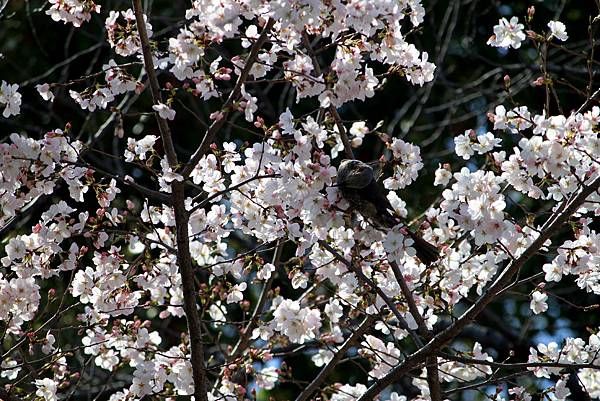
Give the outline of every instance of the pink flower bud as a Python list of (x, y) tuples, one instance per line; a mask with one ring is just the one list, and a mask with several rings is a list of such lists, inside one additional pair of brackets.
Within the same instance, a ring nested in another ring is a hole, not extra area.
[(544, 78), (541, 76), (535, 80), (531, 83), (535, 86), (540, 86), (544, 85)]
[(143, 91), (145, 87), (145, 85), (140, 82), (137, 82), (136, 85), (135, 91), (136, 95), (140, 95)]
[(224, 113), (221, 111), (217, 111), (212, 113), (211, 113), (209, 117), (212, 120), (217, 121), (221, 120), (224, 116)]

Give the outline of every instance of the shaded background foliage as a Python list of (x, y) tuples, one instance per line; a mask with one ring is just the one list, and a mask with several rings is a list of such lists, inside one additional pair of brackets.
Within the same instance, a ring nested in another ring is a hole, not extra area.
[[(516, 1), (425, 1), (427, 11), (425, 23), (408, 37), (437, 65), (435, 81), (422, 87), (409, 85), (399, 76), (388, 77), (386, 86), (370, 99), (345, 105), (338, 111), (345, 122), (364, 120), (371, 129), (381, 122), (378, 132), (404, 139), (420, 146), (425, 166), (417, 183), (398, 193), (406, 202), (410, 217), (416, 217), (440, 198), (442, 188), (432, 186), (434, 172), (440, 163), (451, 163), (454, 172), (463, 164), (472, 169), (485, 162), (480, 155), (467, 163), (454, 155), (452, 138), (468, 129), (484, 132), (491, 128), (486, 116), (497, 104), (505, 104), (507, 108), (526, 104), (532, 113), (542, 113), (546, 97), (545, 86), (533, 86), (532, 82), (541, 75), (538, 52), (528, 40), (521, 49), (506, 51), (485, 45), (499, 17), (517, 16), (524, 22), (529, 5), (537, 8), (531, 26), (536, 32), (545, 31), (548, 20), (558, 19), (566, 24), (569, 37), (564, 48), (550, 47), (547, 68), (560, 103), (551, 98), (550, 114), (568, 113), (581, 105), (598, 84), (596, 73), (598, 65), (593, 59), (595, 29), (590, 31), (591, 20), (598, 12), (600, 5), (594, 0)], [(104, 21), (107, 10), (130, 8), (127, 1), (104, 1), (102, 17), (96, 15), (80, 29), (54, 22), (43, 12), (49, 7), (45, 1), (16, 1), (9, 3), (0, 15), (0, 79), (20, 84), (23, 101), (20, 116), (0, 121), (0, 136), (4, 142), (13, 131), (39, 138), (47, 131), (72, 124), (71, 135), (95, 147), (100, 152), (87, 152), (86, 159), (111, 171), (141, 177), (141, 173), (102, 153), (122, 155), (127, 137), (158, 133), (155, 121), (147, 112), (151, 104), (147, 90), (139, 97), (130, 95), (119, 105), (123, 115), (106, 110), (84, 111), (70, 98), (66, 86), (55, 90), (56, 98), (53, 103), (43, 102), (34, 85), (47, 82), (66, 83), (97, 72), (112, 57), (120, 64), (124, 60), (113, 54), (105, 40)], [(561, 341), (566, 335), (586, 337), (600, 325), (598, 313), (582, 313), (583, 307), (598, 304), (598, 298), (579, 289), (567, 278), (549, 289), (549, 313), (532, 317), (528, 295), (535, 287), (536, 282), (523, 283), (494, 302), (459, 338), (467, 345), (477, 341), (497, 360), (507, 359), (511, 350), (526, 359), (529, 347), (540, 341)], [(213, 99), (207, 103), (179, 90), (174, 107), (178, 114), (172, 125), (180, 157), (185, 160), (204, 135), (204, 123), (219, 101)], [(247, 85), (259, 99), (259, 114), (271, 125), (288, 106), (297, 116), (318, 109), (317, 100), (296, 105), (291, 84), (274, 82), (260, 87)], [(163, 42), (181, 26), (187, 1), (146, 1), (154, 31), (153, 40)], [(3, 243), (14, 234), (27, 231), (45, 209), (64, 195), (61, 188), (55, 194), (40, 200), (0, 233)], [(226, 125), (218, 140), (253, 143), (262, 139), (251, 132), (253, 128), (237, 115)], [(539, 202), (509, 193), (508, 213), (521, 219), (532, 213), (541, 221), (545, 215)], [(317, 370), (305, 353), (295, 352), (283, 361), (300, 381), (313, 378)], [(366, 369), (350, 357), (327, 382), (366, 380)], [(376, 160), (385, 153), (385, 146), (377, 135), (368, 135), (356, 156), (365, 161)], [(276, 399), (289, 399), (304, 383), (289, 383), (268, 394)], [(177, 330), (186, 327), (183, 319), (170, 318), (155, 323), (156, 328)], [(81, 369), (97, 376), (99, 386), (109, 378), (109, 374), (81, 360)], [(524, 268), (521, 278), (538, 272), (546, 257), (540, 254)], [(225, 60), (239, 51), (239, 44), (227, 41), (217, 51)], [(505, 149), (514, 146), (519, 138), (507, 132), (502, 136)], [(451, 396), (465, 399), (482, 399), (482, 394), (467, 391)], [(400, 393), (411, 395), (410, 377), (397, 385)], [(240, 249), (251, 246), (244, 237), (234, 237), (229, 240)], [(113, 132), (121, 116), (126, 138), (117, 138)], [(81, 389), (74, 399), (86, 399), (99, 389)], [(94, 83), (94, 77), (73, 84), (73, 89), (80, 90)], [(285, 279), (279, 283), (282, 295), (294, 292)], [(166, 73), (161, 73), (161, 83), (181, 84)], [(574, 375), (570, 387), (574, 397), (581, 397)], [(134, 65), (128, 69), (135, 76), (139, 75), (142, 65)], [(123, 188), (125, 199), (135, 199), (139, 196)], [(56, 290), (63, 291), (69, 277), (64, 277), (65, 283), (56, 283)], [(293, 256), (293, 250), (285, 248), (284, 261)], [(510, 77), (510, 95), (505, 88), (505, 75)], [(435, 328), (442, 328), (452, 317), (445, 317)], [(572, 230), (565, 228), (564, 239), (572, 237)], [(286, 274), (284, 265), (279, 272), (284, 279)], [(259, 254), (266, 259), (271, 257), (269, 252)], [(5, 339), (4, 349), (10, 346), (10, 339)], [(225, 339), (229, 334), (226, 329), (221, 334)], [(329, 60), (325, 52), (318, 57)], [(214, 59), (219, 54), (207, 54)]]

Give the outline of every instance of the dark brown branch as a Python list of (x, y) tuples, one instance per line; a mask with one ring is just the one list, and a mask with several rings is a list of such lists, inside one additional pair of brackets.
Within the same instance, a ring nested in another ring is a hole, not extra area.
[(351, 144), (348, 138), (346, 130), (344, 126), (341, 118), (336, 108), (332, 105), (330, 105), (329, 110), (330, 113), (335, 122), (339, 132), (344, 148), (347, 157), (354, 160), (354, 155), (352, 149)]
[(346, 340), (339, 350), (336, 351), (333, 357), (306, 388), (300, 394), (295, 401), (307, 401), (312, 394), (320, 387), (326, 378), (334, 369), (347, 352), (373, 324), (376, 320), (374, 316), (370, 315), (367, 315), (358, 327)]
[[(278, 174), (274, 174), (258, 175), (258, 174), (231, 186), (221, 191), (214, 193), (206, 198), (196, 205), (190, 210), (190, 214), (198, 209), (203, 207), (212, 200), (229, 192), (237, 189), (255, 180), (266, 178), (275, 178), (280, 176)], [(192, 200), (194, 201), (197, 199), (195, 198)]]
[[(202, 337), (202, 326), (197, 307), (197, 294), (194, 277), (194, 271), (189, 246), (189, 236), (188, 229), (189, 215), (185, 208), (185, 200), (184, 183), (179, 181), (173, 181), (172, 186), (173, 195), (172, 202), (175, 216), (177, 253), (177, 261), (182, 279), (182, 287), (184, 302), (184, 309), (186, 317), (190, 341), (191, 364), (194, 383), (194, 397), (200, 401), (208, 401), (207, 394), (207, 380)], [(133, 0), (134, 10), (144, 58), (144, 63), (148, 76), (154, 105), (161, 102), (160, 88), (153, 64), (152, 55), (142, 10), (141, 0)], [(170, 129), (167, 121), (155, 113), (169, 166), (173, 169), (177, 168), (178, 162)]]
[(168, 195), (151, 189), (137, 183), (132, 179), (127, 179), (126, 177), (122, 177), (116, 174), (113, 174), (98, 167), (90, 164), (86, 162), (82, 162), (84, 166), (103, 176), (114, 179), (120, 183), (129, 186), (138, 192), (146, 196), (150, 199), (161, 202), (165, 204), (170, 205), (171, 203), (171, 199)]
[(490, 303), (503, 288), (509, 285), (514, 275), (520, 270), (523, 265), (537, 253), (548, 239), (560, 229), (585, 201), (587, 197), (600, 188), (600, 176), (590, 184), (582, 189), (556, 218), (547, 227), (518, 258), (514, 259), (504, 270), (496, 280), (480, 298), (451, 325), (437, 335), (426, 345), (408, 357), (385, 376), (372, 385), (359, 399), (359, 401), (372, 400), (383, 390), (406, 374), (446, 345), (462, 331), (464, 327), (474, 320), (477, 315)]
[(356, 275), (359, 280), (370, 287), (379, 295), (398, 321), (401, 328), (409, 332), (415, 343), (418, 347), (422, 347), (423, 343), (417, 334), (411, 329), (409, 327), (406, 321), (400, 313), (392, 300), (385, 294), (381, 288), (361, 271), (361, 269), (356, 266), (350, 261), (347, 260), (325, 241), (320, 239), (319, 244), (334, 256), (334, 258), (346, 265), (349, 270)]
[[(399, 267), (395, 261), (390, 261), (390, 265), (397, 281), (400, 285), (401, 291), (408, 305), (410, 312), (418, 326), (419, 332), (426, 340), (430, 340), (431, 336), (423, 318), (419, 312), (411, 291), (409, 288)], [(442, 401), (444, 397), (442, 393), (441, 388), (437, 363), (437, 357), (434, 356), (427, 359), (426, 362), (427, 380), (430, 392), (430, 397), (432, 401)]]

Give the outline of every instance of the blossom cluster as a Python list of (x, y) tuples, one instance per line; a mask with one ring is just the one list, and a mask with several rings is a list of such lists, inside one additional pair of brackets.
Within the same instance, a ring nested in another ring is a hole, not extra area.
[(62, 130), (58, 129), (47, 133), (43, 139), (36, 140), (16, 134), (10, 136), (12, 143), (0, 143), (0, 168), (2, 172), (0, 176), (0, 224), (3, 224), (18, 213), (20, 209), (39, 196), (52, 193), (58, 178), (62, 177), (68, 185), (70, 194), (74, 199), (81, 200), (88, 188), (83, 179), (88, 169), (76, 165), (82, 145), (80, 142), (71, 142), (66, 139)]
[[(118, 55), (126, 57), (138, 53), (141, 49), (141, 44), (136, 24), (136, 19), (132, 9), (120, 12), (116, 11), (110, 11), (109, 15), (105, 21), (105, 27), (107, 31), (108, 41), (111, 46)], [(152, 37), (152, 25), (147, 22), (145, 26), (147, 31), (148, 37)], [(144, 21), (147, 21), (147, 17), (144, 14)]]
[[(488, 39), (487, 44), (494, 47), (507, 48), (512, 48), (517, 49), (521, 47), (522, 43), (526, 38), (525, 28), (523, 24), (519, 23), (518, 17), (512, 16), (509, 21), (505, 18), (500, 18), (498, 25), (494, 26), (493, 30), (494, 34)], [(564, 42), (568, 39), (568, 36), (565, 24), (560, 21), (553, 20), (546, 23), (550, 31), (547, 37), (547, 40), (554, 38)], [(532, 16), (531, 12), (535, 13), (535, 9), (530, 9), (530, 16)]]
[(564, 275), (574, 275), (577, 286), (585, 290), (596, 294), (600, 294), (600, 276), (596, 270), (599, 262), (600, 239), (600, 235), (585, 224), (582, 229), (577, 235), (574, 241), (569, 240), (564, 242), (558, 249), (558, 254), (551, 262), (543, 266), (543, 270), (545, 274), (544, 278), (546, 282), (558, 282), (562, 280)]
[(65, 24), (70, 23), (76, 27), (80, 27), (85, 22), (90, 20), (92, 13), (100, 13), (101, 6), (96, 4), (93, 0), (48, 0), (51, 5), (49, 9), (45, 12), (55, 21), (63, 21)]
[[(69, 90), (70, 97), (77, 102), (82, 109), (92, 112), (97, 108), (104, 109), (116, 98), (114, 97), (124, 93), (138, 89), (140, 84), (137, 80), (123, 69), (118, 66), (115, 61), (111, 59), (107, 64), (103, 65), (102, 70), (104, 72), (106, 84), (102, 85), (97, 85), (80, 92), (73, 90)], [(42, 97), (46, 98), (43, 91), (38, 88)]]
[[(418, 332), (428, 332), (463, 299), (480, 294), (504, 266), (524, 254), (544, 229), (539, 221), (518, 221), (510, 216), (509, 202), (515, 196), (543, 201), (552, 212), (598, 174), (600, 108), (563, 115), (534, 114), (527, 106), (498, 106), (488, 116), (493, 132), (468, 130), (454, 138), (458, 169), (445, 162), (435, 173), (435, 185), (442, 185), (440, 200), (429, 206), (415, 205), (421, 216), (411, 228), (402, 222), (384, 231), (353, 210), (334, 183), (341, 154), (360, 147), (368, 134), (386, 150), (378, 161), (387, 178), (375, 177), (395, 216), (405, 219), (409, 214), (400, 190), (413, 189), (426, 165), (418, 145), (382, 134), (364, 121), (341, 121), (334, 108), (373, 96), (384, 81), (374, 68), (387, 68), (386, 76), (399, 75), (415, 86), (433, 80), (436, 71), (427, 54), (408, 42), (402, 30), (422, 24), (424, 9), (419, 1), (237, 1), (195, 0), (174, 37), (151, 44), (157, 69), (170, 72), (179, 83), (167, 85), (169, 99), (151, 106), (160, 119), (176, 119), (174, 98), (183, 91), (210, 101), (237, 94), (225, 107), (208, 113), (214, 125), (235, 110), (258, 132), (262, 140), (250, 144), (235, 140), (214, 144), (187, 169), (162, 155), (156, 131), (128, 137), (122, 155), (127, 169), (152, 176), (139, 204), (120, 196), (122, 184), (136, 184), (131, 176), (121, 177), (87, 165), (83, 143), (69, 139), (68, 129), (50, 131), (40, 141), (13, 133), (8, 144), (0, 144), (0, 227), (10, 222), (28, 205), (66, 184), (70, 198), (55, 201), (39, 218), (30, 232), (7, 239), (0, 274), (0, 318), (9, 334), (26, 337), (51, 363), (34, 383), (36, 396), (55, 401), (59, 391), (69, 386), (67, 360), (74, 357), (56, 331), (39, 324), (34, 332), (25, 326), (45, 313), (40, 306), (44, 285), (69, 276), (64, 296), (75, 302), (82, 351), (102, 372), (128, 371), (131, 381), (111, 394), (110, 400), (137, 399), (150, 395), (185, 396), (195, 393), (191, 358), (194, 345), (187, 332), (166, 342), (151, 318), (190, 321), (180, 244), (188, 245), (193, 273), (202, 278), (192, 299), (208, 336), (213, 330), (246, 346), (232, 357), (219, 346), (205, 346), (207, 368), (220, 373), (208, 399), (239, 399), (248, 391), (236, 376), (247, 375), (256, 387), (269, 390), (286, 381), (286, 367), (272, 354), (275, 347), (312, 346), (310, 360), (319, 368), (331, 362), (361, 314), (373, 320), (372, 329), (355, 342), (358, 356), (367, 362), (369, 379), (383, 379), (409, 355), (402, 346)], [(600, 195), (596, 191), (576, 212), (576, 238), (560, 243), (556, 256), (542, 267), (544, 278), (530, 294), (533, 314), (546, 313), (550, 284), (571, 275), (584, 290), (600, 294), (599, 258), (600, 238), (587, 215), (600, 215)], [(143, 88), (125, 67), (111, 60), (101, 68), (106, 82), (69, 95), (85, 110), (106, 109), (119, 95)], [(261, 78), (288, 81), (295, 90), (295, 101), (313, 97), (318, 110), (300, 115), (287, 108), (269, 123), (260, 116), (257, 83)], [(493, 358), (477, 342), (455, 358), (436, 356), (442, 383), (483, 379), (491, 375)], [(553, 343), (532, 348), (529, 361), (596, 365), (600, 341), (594, 333), (587, 342), (569, 337), (562, 348)], [(111, 11), (105, 22), (109, 44), (120, 57), (140, 57), (142, 45), (133, 10)], [(78, 25), (101, 9), (92, 2), (51, 1), (50, 17)], [(519, 48), (525, 37), (523, 24), (502, 18), (489, 42), (493, 46)], [(569, 395), (560, 367), (529, 367), (535, 376), (558, 379), (548, 392), (561, 401)], [(0, 97), (6, 117), (19, 112), (18, 86), (2, 82)], [(416, 234), (439, 249), (440, 259), (429, 267), (415, 256)], [(355, 400), (368, 390), (363, 383), (334, 385), (330, 400)], [(226, 60), (213, 54), (228, 39), (256, 53), (255, 59), (238, 55)], [(600, 376), (592, 368), (577, 371), (591, 396), (600, 396)], [(21, 372), (17, 355), (3, 359), (1, 377), (17, 378)], [(430, 396), (425, 370), (411, 381), (425, 400)], [(335, 47), (328, 65), (323, 65), (311, 44)], [(551, 20), (549, 39), (567, 40), (565, 25)], [(513, 387), (508, 392), (520, 401), (530, 397), (525, 388)], [(44, 100), (53, 100), (50, 83), (36, 86)], [(283, 244), (292, 248), (292, 257), (281, 263)], [(186, 188), (178, 206), (170, 194)], [(392, 392), (389, 401), (405, 401), (407, 397)], [(255, 316), (246, 315), (258, 293)], [(75, 208), (91, 200), (94, 204), (84, 212)], [(263, 258), (274, 247), (275, 255), (271, 264)], [(147, 32), (152, 37), (152, 27), (144, 15)], [(475, 169), (482, 158), (489, 168)], [(290, 288), (274, 287), (275, 280)], [(246, 253), (247, 243), (257, 247)]]
[[(297, 101), (307, 97), (317, 97), (323, 107), (340, 106), (349, 101), (371, 97), (382, 82), (373, 72), (372, 62), (389, 66), (390, 70), (404, 76), (411, 84), (422, 85), (434, 78), (435, 65), (429, 61), (427, 52), (421, 53), (414, 45), (407, 42), (402, 30), (401, 18), (409, 14), (411, 24), (416, 27), (423, 21), (424, 9), (418, 0), (413, 0), (400, 4), (387, 1), (358, 1), (334, 3), (313, 2), (306, 4), (294, 2), (231, 1), (224, 9), (222, 2), (211, 0), (196, 0), (186, 12), (187, 23), (175, 37), (169, 38), (167, 51), (157, 48), (154, 54), (157, 66), (162, 69), (168, 69), (180, 81), (191, 80), (195, 85), (194, 94), (206, 100), (219, 95), (221, 91), (217, 84), (231, 79), (232, 72), (238, 75), (246, 62), (239, 56), (232, 57), (233, 69), (222, 65), (221, 56), (211, 60), (206, 53), (208, 48), (222, 43), (224, 39), (239, 38), (243, 47), (249, 47), (259, 36), (260, 29), (264, 27), (264, 17), (275, 21), (273, 28), (267, 35), (270, 45), (259, 52), (249, 74), (256, 79), (264, 77), (270, 72), (282, 71), (285, 79), (294, 85)], [(141, 49), (133, 10), (111, 11), (105, 22), (109, 43), (117, 54), (125, 57), (138, 54)], [(326, 74), (316, 72), (309, 42), (305, 32), (336, 42), (336, 54)], [(251, 119), (253, 96), (245, 94), (247, 118)], [(105, 93), (97, 93), (100, 102), (103, 106), (113, 100)], [(144, 14), (148, 36), (152, 37), (152, 27)], [(83, 109), (88, 105), (73, 95)]]
[(79, 28), (84, 22), (89, 21), (92, 17), (92, 13), (100, 13), (100, 5), (96, 4), (93, 0), (47, 0), (51, 5), (49, 9), (45, 12), (55, 21), (63, 21), (65, 24), (70, 23)]
[(18, 84), (10, 84), (3, 80), (0, 86), (0, 106), (3, 106), (4, 108), (2, 115), (5, 117), (9, 117), (12, 115), (18, 115), (20, 112), (21, 98), (21, 94), (18, 92), (19, 86)]
[(527, 368), (537, 377), (550, 379), (555, 377), (559, 377), (552, 391), (556, 394), (557, 399), (564, 400), (570, 393), (569, 389), (565, 388), (568, 377), (561, 375), (563, 369), (552, 364), (577, 364), (582, 365), (589, 364), (590, 368), (579, 369), (577, 375), (579, 379), (591, 398), (596, 398), (600, 397), (600, 386), (598, 380), (598, 371), (594, 368), (600, 361), (598, 357), (600, 350), (600, 339), (597, 334), (592, 334), (586, 343), (585, 339), (569, 337), (565, 338), (561, 346), (555, 342), (543, 343), (538, 344), (537, 347), (531, 347), (528, 362), (533, 363), (544, 363), (549, 366), (539, 366)]
[(511, 47), (517, 49), (521, 47), (521, 43), (527, 38), (524, 31), (524, 25), (518, 22), (518, 17), (512, 17), (509, 22), (506, 18), (501, 18), (498, 25), (493, 27), (494, 35), (488, 40), (487, 44), (491, 46), (498, 47), (507, 48)]

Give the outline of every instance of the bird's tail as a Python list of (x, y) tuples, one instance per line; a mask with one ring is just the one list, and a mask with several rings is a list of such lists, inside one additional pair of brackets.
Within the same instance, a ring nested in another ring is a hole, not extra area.
[[(439, 258), (439, 250), (437, 247), (425, 240), (417, 234), (410, 231), (405, 225), (401, 231), (406, 235), (407, 235), (414, 241), (413, 246), (416, 251), (416, 255), (420, 261), (428, 266), (436, 262)], [(388, 211), (384, 214), (378, 214), (373, 221), (376, 227), (382, 227), (391, 228), (402, 222), (398, 218), (393, 216)]]
[(422, 238), (418, 235), (414, 233), (407, 229), (408, 234), (414, 242), (413, 246), (416, 251), (416, 255), (420, 260), (422, 262), (428, 266), (436, 262), (439, 258), (439, 251), (437, 247)]

